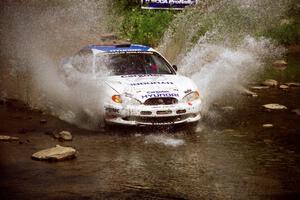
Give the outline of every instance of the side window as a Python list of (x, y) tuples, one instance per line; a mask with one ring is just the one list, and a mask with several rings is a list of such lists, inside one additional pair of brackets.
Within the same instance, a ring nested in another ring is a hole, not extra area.
[(173, 73), (169, 67), (165, 60), (164, 61), (162, 57), (157, 54), (155, 54), (151, 55), (151, 56), (153, 60), (155, 65), (154, 64), (153, 68), (156, 68), (157, 72), (157, 73), (162, 74), (171, 74)]

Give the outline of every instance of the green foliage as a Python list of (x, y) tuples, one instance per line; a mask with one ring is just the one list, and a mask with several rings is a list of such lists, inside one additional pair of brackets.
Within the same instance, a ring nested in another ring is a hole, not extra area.
[(290, 13), (289, 19), (283, 20), (276, 26), (274, 26), (263, 33), (264, 36), (272, 38), (282, 44), (288, 45), (295, 44), (299, 44), (300, 42), (300, 9), (297, 9), (299, 10)]
[[(254, 9), (250, 9), (242, 10), (229, 2), (223, 2), (222, 6), (214, 8), (214, 11), (207, 11), (205, 6), (199, 9), (195, 9), (180, 11), (156, 10), (142, 10), (140, 7), (140, 0), (113, 0), (111, 3), (113, 14), (110, 25), (116, 34), (123, 39), (129, 39), (131, 42), (144, 44), (152, 46), (157, 46), (166, 30), (170, 28), (175, 35), (180, 35), (179, 40), (186, 40), (192, 43), (197, 42), (199, 38), (209, 31), (216, 30), (221, 34), (214, 35), (214, 40), (224, 40), (224, 38), (232, 44), (239, 41), (243, 35), (248, 34), (258, 36), (264, 36), (275, 40), (282, 44), (288, 45), (293, 44), (300, 43), (300, 12), (299, 5), (295, 3), (291, 3), (292, 6), (284, 16), (270, 18), (270, 12), (263, 13)], [(218, 5), (219, 0), (212, 0), (210, 4), (214, 4)], [(256, 12), (260, 13), (260, 18), (256, 18)], [(298, 0), (289, 0), (292, 2)]]
[(113, 8), (114, 6), (116, 16), (122, 16), (119, 23), (116, 28), (119, 36), (123, 39), (128, 39), (132, 42), (153, 46), (157, 46), (160, 40), (176, 12), (172, 11), (162, 10), (144, 10), (140, 8), (139, 1), (130, 1), (118, 0), (113, 3)]

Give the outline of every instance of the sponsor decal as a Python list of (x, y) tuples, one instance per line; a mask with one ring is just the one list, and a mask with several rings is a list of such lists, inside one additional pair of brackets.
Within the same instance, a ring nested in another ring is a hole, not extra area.
[(106, 54), (110, 55), (121, 54), (126, 54), (124, 53), (129, 54), (151, 54), (152, 56), (153, 52), (148, 52), (140, 50), (139, 51), (125, 50), (111, 50)]
[(153, 93), (170, 93), (170, 91), (149, 91), (147, 92), (148, 94)]
[(150, 82), (146, 82), (132, 83), (129, 85), (133, 86), (148, 85), (171, 85), (175, 83), (168, 81), (148, 81)]
[(137, 78), (144, 77), (153, 77), (162, 76), (159, 74), (134, 74), (130, 75), (122, 75), (121, 78), (126, 78), (139, 77)]
[(152, 98), (167, 97), (179, 97), (179, 94), (177, 93), (147, 93), (149, 94), (142, 95), (141, 98), (144, 99)]
[(179, 10), (183, 9), (187, 6), (195, 5), (197, 2), (197, 0), (141, 0), (141, 7), (144, 9), (174, 9)]

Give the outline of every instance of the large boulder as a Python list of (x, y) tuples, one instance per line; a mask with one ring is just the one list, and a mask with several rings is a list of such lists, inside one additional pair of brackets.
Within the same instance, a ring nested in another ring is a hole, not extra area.
[(32, 159), (39, 160), (58, 161), (66, 160), (75, 158), (76, 156), (76, 151), (74, 148), (70, 147), (65, 147), (58, 145), (55, 147), (43, 150), (40, 151), (35, 153), (32, 155)]
[(261, 84), (265, 86), (269, 86), (276, 87), (278, 85), (278, 81), (272, 79), (268, 79), (266, 80)]

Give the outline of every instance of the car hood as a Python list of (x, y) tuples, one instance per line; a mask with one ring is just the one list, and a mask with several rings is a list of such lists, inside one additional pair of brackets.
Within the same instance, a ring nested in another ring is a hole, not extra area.
[(137, 75), (115, 76), (107, 77), (105, 81), (108, 87), (109, 87), (119, 94), (129, 96), (137, 99), (142, 102), (150, 98), (169, 97), (173, 97), (178, 99), (182, 99), (185, 95), (192, 91), (197, 90), (196, 85), (192, 81), (192, 80), (186, 77), (178, 75), (153, 75)]

